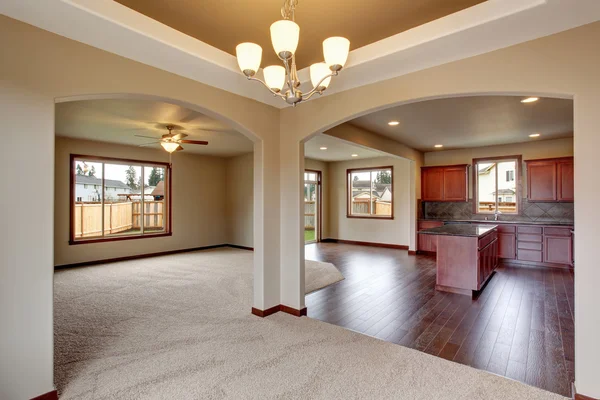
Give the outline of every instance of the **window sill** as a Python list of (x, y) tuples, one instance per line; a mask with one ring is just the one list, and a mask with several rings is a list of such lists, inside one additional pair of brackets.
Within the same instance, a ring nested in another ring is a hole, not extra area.
[(361, 216), (351, 215), (347, 215), (346, 218), (361, 219), (365, 219), (384, 220), (392, 220), (395, 218), (392, 216)]
[(130, 240), (155, 238), (172, 236), (172, 231), (167, 233), (150, 234), (142, 235), (120, 236), (119, 237), (97, 238), (71, 240), (69, 240), (69, 245), (79, 245), (84, 244), (99, 243), (119, 241)]

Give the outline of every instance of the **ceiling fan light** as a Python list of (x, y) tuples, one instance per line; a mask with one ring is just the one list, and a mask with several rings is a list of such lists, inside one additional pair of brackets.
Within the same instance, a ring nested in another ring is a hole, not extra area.
[(331, 71), (326, 63), (322, 62), (323, 63), (315, 63), (310, 66), (310, 76), (313, 87), (317, 88), (318, 84), (318, 90), (322, 90), (326, 89), (329, 85), (331, 80), (331, 76), (319, 84), (320, 81), (326, 76), (331, 74)]
[(325, 62), (329, 68), (333, 71), (337, 71), (341, 70), (344, 66), (347, 60), (349, 52), (350, 43), (348, 39), (341, 37), (331, 37), (323, 41), (323, 51)]
[(282, 59), (286, 60), (292, 57), (295, 53), (298, 45), (300, 29), (296, 23), (290, 20), (280, 20), (273, 23), (270, 28), (271, 38), (272, 44), (276, 54)]
[(263, 72), (265, 80), (268, 87), (277, 92), (281, 91), (283, 87), (285, 82), (286, 72), (284, 66), (271, 65), (273, 66), (268, 66), (264, 68)]
[(254, 76), (260, 67), (262, 55), (262, 48), (258, 45), (254, 43), (247, 42), (239, 44), (236, 48), (236, 53), (238, 64), (241, 70), (247, 77)]
[(180, 145), (178, 143), (174, 142), (161, 142), (161, 146), (168, 152), (171, 153), (177, 150)]

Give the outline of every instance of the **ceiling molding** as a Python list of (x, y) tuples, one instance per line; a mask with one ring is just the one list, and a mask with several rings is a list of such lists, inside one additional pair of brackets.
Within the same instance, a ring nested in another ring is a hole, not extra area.
[[(561, 0), (489, 0), (480, 4), (352, 51), (347, 66), (328, 89), (325, 96), (450, 62), (510, 46), (600, 20), (600, 1), (592, 0), (565, 1)], [(239, 71), (235, 57), (134, 11), (112, 0), (3, 0), (0, 4), (0, 13), (63, 36), (148, 65), (279, 108), (289, 106), (284, 102), (274, 97), (261, 86), (247, 80)], [(307, 68), (298, 72), (304, 87), (309, 85), (309, 74)]]

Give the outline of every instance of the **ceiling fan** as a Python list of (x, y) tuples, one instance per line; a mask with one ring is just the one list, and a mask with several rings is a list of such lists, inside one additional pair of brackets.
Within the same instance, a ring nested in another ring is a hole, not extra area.
[(156, 144), (160, 144), (167, 152), (172, 153), (176, 151), (181, 151), (185, 149), (180, 144), (187, 144), (208, 145), (208, 141), (189, 140), (183, 139), (189, 135), (183, 133), (179, 133), (175, 134), (171, 131), (176, 128), (172, 125), (167, 125), (166, 127), (169, 133), (163, 135), (159, 138), (151, 136), (139, 135), (133, 135), (139, 137), (154, 139), (157, 141), (140, 145), (140, 147), (148, 146)]

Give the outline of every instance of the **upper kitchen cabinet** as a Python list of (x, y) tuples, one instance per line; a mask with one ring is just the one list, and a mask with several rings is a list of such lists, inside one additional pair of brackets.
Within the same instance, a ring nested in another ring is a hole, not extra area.
[(526, 161), (527, 169), (527, 197), (530, 202), (574, 202), (573, 169), (573, 157), (552, 159), (532, 160)]
[(454, 165), (452, 166), (421, 167), (421, 187), (422, 191), (421, 196), (422, 201), (468, 201), (468, 165)]

